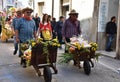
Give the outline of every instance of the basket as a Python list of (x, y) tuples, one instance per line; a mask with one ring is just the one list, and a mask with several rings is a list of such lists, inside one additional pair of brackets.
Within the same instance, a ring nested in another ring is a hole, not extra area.
[(51, 45), (48, 46), (49, 58), (51, 63), (55, 63), (57, 58), (57, 46), (49, 46)]
[(35, 44), (37, 45), (33, 47), (32, 50), (31, 62), (31, 66), (32, 65), (44, 64), (48, 63), (47, 60), (49, 60), (49, 63), (55, 63), (56, 62), (57, 52), (57, 47), (47, 46), (48, 48), (48, 54), (45, 54), (43, 51), (43, 49), (44, 45), (42, 44)]
[(92, 51), (90, 47), (89, 50), (90, 48), (90, 52), (81, 52), (81, 51), (77, 49), (76, 48), (74, 53), (73, 51), (73, 56), (74, 60), (82, 61), (89, 60), (92, 58), (94, 58), (95, 54), (95, 51)]
[(73, 52), (73, 59), (75, 60), (82, 61), (90, 59), (89, 58), (89, 52), (82, 52), (78, 50), (75, 50), (74, 54)]

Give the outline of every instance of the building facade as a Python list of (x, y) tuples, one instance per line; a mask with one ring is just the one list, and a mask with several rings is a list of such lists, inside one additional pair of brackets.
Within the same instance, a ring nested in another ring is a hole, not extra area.
[(81, 22), (82, 36), (83, 34), (84, 38), (90, 41), (90, 34), (89, 30), (91, 29), (92, 25), (92, 21), (94, 9), (94, 0), (88, 1), (90, 0), (35, 0), (35, 6), (34, 10), (35, 12), (33, 13), (38, 13), (41, 18), (42, 16), (43, 15), (41, 14), (46, 13), (54, 17), (58, 20), (60, 18), (58, 17), (62, 15), (65, 16), (67, 19), (69, 15), (68, 15), (71, 10), (74, 9), (79, 13), (79, 17), (78, 18)]
[(11, 7), (19, 8), (23, 8), (23, 5), (21, 1), (19, 0), (0, 0), (0, 10), (6, 11)]
[[(105, 50), (106, 41), (105, 30), (106, 23), (109, 21), (112, 16), (115, 16), (119, 18), (118, 12), (119, 10), (119, 0), (33, 0), (34, 2), (34, 7), (33, 5), (34, 13), (38, 13), (41, 18), (42, 16), (42, 14), (46, 13), (54, 17), (58, 20), (60, 15), (66, 16), (64, 17), (68, 18), (68, 13), (73, 9), (75, 9), (79, 14), (78, 20), (79, 19), (81, 23), (82, 34), (85, 39), (89, 41), (97, 42), (99, 47), (99, 50)], [(118, 33), (120, 29), (119, 28), (119, 21), (117, 18), (117, 22), (116, 22), (118, 26), (117, 38), (115, 39), (113, 47), (117, 52), (120, 51), (120, 50), (117, 50), (120, 48), (119, 43), (119, 37), (120, 37)], [(116, 44), (117, 42), (117, 46)], [(120, 55), (120, 52), (119, 53)]]

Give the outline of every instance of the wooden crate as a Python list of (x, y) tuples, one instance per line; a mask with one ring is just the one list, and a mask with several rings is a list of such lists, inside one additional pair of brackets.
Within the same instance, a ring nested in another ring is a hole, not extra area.
[[(55, 63), (57, 58), (57, 47), (49, 46), (48, 47), (48, 54), (44, 54), (43, 49), (44, 45), (43, 47), (43, 44), (37, 44), (36, 46), (32, 48), (32, 52), (31, 61), (31, 65), (45, 64), (48, 63), (47, 61), (49, 58), (49, 63)], [(47, 58), (48, 58), (48, 59), (47, 60)]]
[(76, 49), (74, 53), (73, 51), (73, 56), (74, 60), (81, 61), (90, 60), (90, 59), (95, 57), (95, 51), (92, 51), (90, 47), (89, 50), (90, 48), (90, 52), (83, 52), (77, 49)]

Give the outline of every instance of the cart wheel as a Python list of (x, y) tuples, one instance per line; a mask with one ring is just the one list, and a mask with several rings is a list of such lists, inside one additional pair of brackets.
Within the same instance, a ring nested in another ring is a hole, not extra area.
[(84, 69), (85, 74), (89, 75), (91, 71), (91, 67), (89, 61), (84, 61), (83, 67)]
[(50, 69), (50, 67), (46, 66), (44, 68), (43, 74), (45, 82), (51, 82), (52, 78), (52, 73)]

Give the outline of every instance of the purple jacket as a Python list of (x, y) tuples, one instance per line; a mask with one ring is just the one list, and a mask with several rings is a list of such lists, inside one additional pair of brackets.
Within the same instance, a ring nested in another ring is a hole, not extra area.
[(74, 34), (75, 35), (77, 36), (81, 34), (80, 21), (78, 21), (78, 20), (74, 22), (70, 20), (72, 19), (68, 18), (64, 23), (63, 25), (62, 32), (62, 36), (67, 38), (71, 38)]

